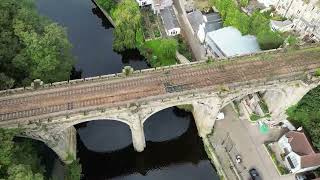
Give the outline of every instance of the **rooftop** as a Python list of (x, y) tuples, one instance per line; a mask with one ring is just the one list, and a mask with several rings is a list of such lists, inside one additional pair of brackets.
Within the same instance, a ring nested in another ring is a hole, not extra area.
[(194, 32), (198, 32), (199, 28), (199, 25), (203, 23), (203, 17), (202, 13), (198, 10), (196, 10), (187, 14), (187, 17), (191, 25)]
[(173, 8), (170, 6), (171, 7), (166, 7), (162, 10), (160, 10), (160, 14), (163, 21), (164, 25), (167, 30), (175, 28), (179, 28), (179, 24), (175, 15)]
[(218, 46), (219, 50), (226, 56), (228, 57), (232, 56), (248, 54), (254, 53), (260, 51), (260, 48), (256, 39), (255, 36), (250, 35), (242, 36), (240, 32), (240, 31), (233, 27), (226, 27), (215, 31), (209, 32), (208, 31), (207, 40), (208, 44), (212, 47), (214, 47), (214, 45)]
[(289, 132), (284, 135), (288, 138), (289, 145), (290, 143), (292, 150), (292, 151), (301, 156), (301, 167), (303, 168), (315, 166), (320, 165), (320, 153), (316, 153), (311, 144), (309, 140), (303, 131), (289, 131)]

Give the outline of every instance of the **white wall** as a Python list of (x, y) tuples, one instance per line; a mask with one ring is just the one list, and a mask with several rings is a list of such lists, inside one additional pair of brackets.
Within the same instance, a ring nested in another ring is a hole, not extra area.
[(202, 44), (203, 42), (204, 44), (205, 36), (205, 30), (204, 32), (205, 24), (203, 23), (199, 25), (199, 29), (197, 33), (198, 38)]
[(181, 29), (179, 28), (175, 28), (167, 30), (166, 31), (167, 35), (170, 36), (174, 36), (180, 34)]
[(153, 1), (151, 0), (136, 0), (136, 2), (140, 5), (138, 6), (142, 6), (151, 5)]

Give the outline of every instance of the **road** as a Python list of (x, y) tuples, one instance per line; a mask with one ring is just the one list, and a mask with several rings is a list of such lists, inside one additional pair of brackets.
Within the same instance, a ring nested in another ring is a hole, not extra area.
[[(214, 146), (216, 146), (218, 150), (223, 149), (224, 150), (218, 151), (218, 155), (223, 159), (229, 155), (232, 159), (241, 177), (245, 180), (250, 179), (250, 176), (248, 172), (250, 168), (256, 168), (262, 179), (271, 180), (295, 180), (294, 175), (290, 175), (280, 176), (277, 171), (270, 157), (264, 147), (264, 142), (269, 141), (271, 137), (280, 137), (281, 131), (278, 129), (272, 129), (268, 135), (261, 134), (258, 129), (257, 124), (253, 124), (246, 119), (240, 120), (230, 104), (227, 108), (222, 109), (225, 114), (225, 120), (217, 121), (214, 128), (215, 128), (213, 136), (209, 137)], [(235, 163), (235, 155), (241, 155), (242, 159), (242, 163), (240, 164)], [(225, 148), (227, 149), (228, 154), (226, 153)]]

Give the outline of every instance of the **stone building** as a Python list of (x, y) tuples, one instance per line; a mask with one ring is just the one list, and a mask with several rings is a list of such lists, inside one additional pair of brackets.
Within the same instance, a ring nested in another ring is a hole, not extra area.
[(303, 36), (306, 36), (313, 40), (320, 41), (320, 0), (278, 0), (274, 6), (275, 7), (277, 12), (281, 15), (292, 20), (293, 22), (292, 28), (296, 31)]

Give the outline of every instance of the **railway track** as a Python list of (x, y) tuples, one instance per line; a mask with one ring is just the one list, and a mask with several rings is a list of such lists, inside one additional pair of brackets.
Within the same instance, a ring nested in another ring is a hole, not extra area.
[(152, 72), (140, 76), (136, 75), (132, 78), (129, 77), (122, 80), (107, 82), (98, 82), (90, 84), (90, 86), (83, 85), (52, 89), (45, 92), (33, 93), (28, 93), (24, 96), (12, 96), (12, 98), (0, 99), (0, 121), (16, 119), (74, 110), (97, 106), (111, 106), (115, 103), (125, 103), (132, 100), (137, 100), (150, 97), (168, 94), (165, 82), (172, 85), (172, 91), (174, 91), (174, 87), (180, 87), (179, 91), (198, 89), (220, 85), (226, 85), (235, 82), (241, 82), (262, 79), (266, 77), (275, 77), (288, 74), (302, 72), (320, 67), (320, 59), (315, 58), (311, 58), (306, 61), (304, 56), (299, 54), (292, 57), (288, 57), (284, 60), (262, 60), (254, 61), (232, 62), (225, 65), (221, 65), (193, 66), (189, 68), (185, 67)]

